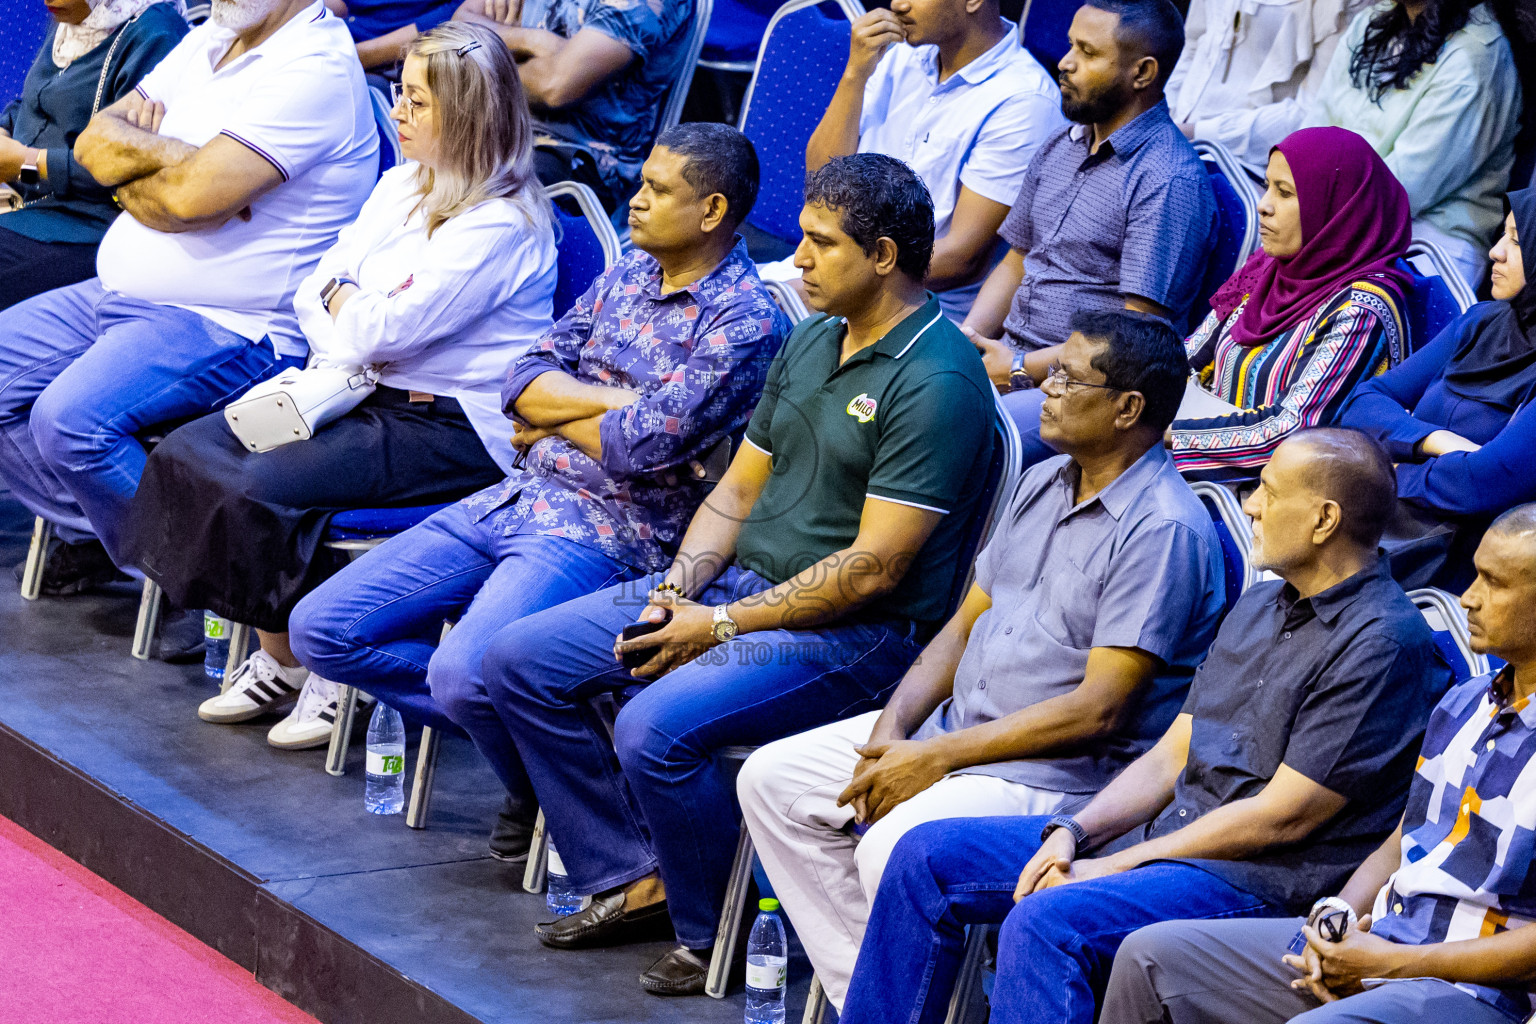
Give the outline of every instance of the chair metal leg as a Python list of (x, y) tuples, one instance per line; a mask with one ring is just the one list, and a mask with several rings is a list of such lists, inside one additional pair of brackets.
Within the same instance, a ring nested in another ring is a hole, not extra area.
[(544, 815), (541, 808), (537, 816), (524, 876), (523, 887), (527, 893), (541, 893), (545, 891), (548, 867), (548, 840)]
[(433, 784), (441, 737), (439, 731), (429, 727), (423, 727), (415, 767), (413, 782), (405, 820), (408, 828), (425, 829), (431, 801)]
[(828, 1003), (822, 986), (818, 976), (813, 975), (807, 998), (801, 1024), (823, 1024)]
[(37, 600), (40, 596), (43, 573), (49, 545), (53, 535), (53, 525), (41, 516), (35, 518), (32, 536), (25, 564), (21, 585), (21, 598), (28, 600)]
[(224, 676), (221, 685), (221, 692), (227, 691), (231, 684), (236, 671), (249, 655), (252, 630), (248, 624), (230, 622), (229, 645)]
[(328, 774), (338, 777), (343, 776), (347, 770), (345, 764), (351, 738), (358, 700), (358, 690), (354, 687), (338, 684), (338, 702), (336, 718), (332, 730), (325, 769)]
[(717, 999), (723, 999), (727, 993), (740, 931), (744, 923), (744, 913), (751, 880), (754, 849), (749, 831), (743, 823), (740, 829), (739, 840), (729, 879), (706, 982), (706, 994)]
[(152, 658), (155, 650), (162, 613), (163, 595), (161, 588), (153, 581), (147, 578), (143, 582), (141, 598), (131, 655), (137, 660), (148, 660)]
[(972, 925), (969, 929), (964, 957), (955, 984), (944, 1024), (964, 1024), (968, 1018), (970, 1008), (977, 996), (981, 981), (981, 974), (987, 951), (987, 942), (991, 928), (985, 925)]

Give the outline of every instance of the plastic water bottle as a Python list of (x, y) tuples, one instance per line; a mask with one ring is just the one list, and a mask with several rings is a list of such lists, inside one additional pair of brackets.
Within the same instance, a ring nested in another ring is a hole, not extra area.
[(404, 765), (405, 739), (403, 723), (398, 711), (379, 701), (371, 718), (367, 733), (365, 809), (373, 814), (398, 814), (404, 809)]
[(222, 682), (229, 653), (229, 637), (231, 625), (229, 621), (216, 615), (211, 611), (205, 611), (203, 621), (205, 644), (204, 672), (206, 678), (214, 682)]
[(787, 946), (784, 926), (777, 913), (781, 905), (776, 899), (766, 898), (759, 901), (760, 913), (750, 932), (747, 952), (745, 1024), (783, 1024), (786, 1015), (785, 1004), (787, 973)]
[(573, 889), (555, 845), (551, 840), (547, 845), (548, 863), (546, 882), (546, 898), (549, 911), (557, 917), (567, 916), (583, 909), (587, 900)]

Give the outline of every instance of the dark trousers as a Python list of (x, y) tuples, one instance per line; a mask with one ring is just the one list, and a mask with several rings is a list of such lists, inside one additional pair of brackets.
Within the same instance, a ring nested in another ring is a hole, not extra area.
[[(637, 684), (612, 653), (615, 638), (640, 612), (660, 572), (523, 618), (497, 634), (482, 663), (485, 688), (522, 758), (571, 881), (583, 893), (599, 893), (659, 870), (678, 941), (695, 950), (712, 945), (741, 820), (730, 775), (716, 756), (724, 746), (752, 746), (880, 707), (920, 650), (918, 629), (906, 620), (834, 624), (807, 630), (746, 633), (645, 686), (618, 714), (612, 741), (590, 700)], [(732, 565), (698, 599), (714, 606), (769, 588), (768, 580)]]
[(98, 243), (42, 242), (4, 228), (4, 217), (0, 215), (0, 310), (6, 309), (24, 300), (53, 289), (94, 278)]
[(1281, 909), (1194, 866), (1175, 862), (1156, 862), (1126, 872), (1052, 888), (1014, 902), (1013, 893), (1022, 869), (1037, 850), (1047, 817), (990, 817), (936, 821), (914, 827), (897, 843), (882, 878), (839, 1024), (937, 1024), (944, 1019), (964, 950), (966, 925), (1001, 924), (991, 1018), (994, 1024), (1093, 1024), (1097, 993), (1103, 991), (1119, 944), (1136, 929), (1162, 920), (1275, 916)]

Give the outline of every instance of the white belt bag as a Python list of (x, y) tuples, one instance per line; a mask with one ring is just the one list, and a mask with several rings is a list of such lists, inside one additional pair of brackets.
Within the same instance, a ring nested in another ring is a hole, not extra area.
[(224, 409), (225, 419), (233, 433), (249, 451), (265, 452), (290, 443), (308, 439), (324, 426), (349, 412), (375, 391), (378, 376), (371, 370), (355, 366), (291, 369), (258, 384)]

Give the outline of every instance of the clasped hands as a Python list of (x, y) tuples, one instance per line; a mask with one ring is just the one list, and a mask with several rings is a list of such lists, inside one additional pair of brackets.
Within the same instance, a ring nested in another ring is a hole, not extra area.
[(897, 806), (929, 788), (949, 773), (950, 767), (938, 749), (932, 743), (910, 740), (879, 741), (873, 740), (855, 749), (861, 758), (855, 767), (852, 779), (837, 801), (839, 807), (853, 805), (856, 822), (865, 825), (873, 825)]
[(1302, 927), (1308, 945), (1301, 955), (1286, 954), (1283, 961), (1302, 975), (1290, 983), (1293, 989), (1310, 991), (1320, 1001), (1327, 1003), (1361, 991), (1365, 979), (1394, 977), (1399, 959), (1410, 948), (1370, 934), (1371, 916), (1365, 914), (1340, 942), (1327, 942), (1310, 924)]
[(1099, 858), (1077, 858), (1075, 840), (1066, 829), (1058, 828), (1052, 832), (1022, 870), (1014, 892), (1014, 901), (1018, 902), (1027, 896), (1053, 887), (1116, 874), (1129, 869), (1132, 865), (1113, 855)]

